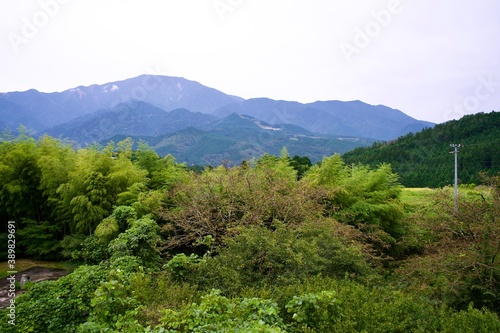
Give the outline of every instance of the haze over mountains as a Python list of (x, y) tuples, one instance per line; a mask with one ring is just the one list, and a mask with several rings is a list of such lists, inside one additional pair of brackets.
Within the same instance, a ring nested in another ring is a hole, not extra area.
[(424, 128), (433, 127), (433, 123), (416, 120), (399, 111), (382, 105), (374, 106), (362, 102), (320, 101), (307, 104), (263, 98), (246, 99), (229, 95), (196, 82), (177, 77), (144, 75), (134, 78), (100, 85), (82, 86), (61, 92), (45, 93), (34, 91), (0, 93), (0, 129), (15, 132), (21, 123), (38, 135), (47, 134), (71, 139), (83, 145), (129, 137), (146, 140), (159, 154), (172, 153), (178, 160), (193, 163), (216, 163), (224, 159), (239, 163), (238, 159), (255, 157), (266, 153), (276, 153), (285, 145), (291, 154), (308, 155), (313, 161), (336, 152), (343, 153), (356, 147), (369, 145), (374, 141), (391, 140), (410, 132), (417, 132)]

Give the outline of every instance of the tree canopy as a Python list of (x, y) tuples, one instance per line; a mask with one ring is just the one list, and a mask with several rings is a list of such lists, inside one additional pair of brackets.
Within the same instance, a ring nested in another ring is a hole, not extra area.
[(100, 147), (75, 148), (69, 143), (46, 136), (36, 139), (22, 135), (0, 143), (0, 238), (8, 238), (8, 220), (16, 220), (16, 256), (32, 258), (69, 261), (78, 268), (58, 280), (25, 284), (26, 292), (16, 298), (16, 326), (9, 325), (9, 309), (0, 310), (0, 332), (55, 332), (336, 332), (493, 332), (500, 331), (499, 250), (499, 177), (483, 173), (483, 187), (470, 186), (462, 190), (459, 210), (455, 213), (451, 188), (434, 189), (426, 204), (412, 205), (402, 199), (406, 190), (390, 164), (381, 163), (374, 166), (358, 163), (348, 163), (337, 153), (314, 165), (305, 157), (290, 157), (285, 148), (279, 156), (265, 155), (232, 167), (225, 165), (194, 170), (176, 162), (172, 155), (161, 157), (141, 142), (136, 150), (130, 139)]

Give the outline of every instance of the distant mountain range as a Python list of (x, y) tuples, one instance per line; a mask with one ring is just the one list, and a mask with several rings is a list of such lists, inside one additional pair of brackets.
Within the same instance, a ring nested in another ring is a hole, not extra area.
[(364, 137), (379, 140), (390, 140), (411, 132), (415, 132), (427, 127), (433, 127), (434, 123), (416, 120), (400, 111), (380, 105), (374, 106), (358, 101), (345, 102), (339, 101), (321, 101), (305, 104), (286, 101), (278, 101), (266, 98), (256, 98), (245, 100), (224, 106), (216, 110), (213, 114), (219, 116), (223, 116), (234, 112), (249, 115), (272, 124), (284, 123), (297, 125), (315, 133), (339, 136)]
[(136, 101), (132, 100), (127, 103), (121, 103), (114, 107), (109, 109), (102, 109), (86, 115), (78, 117), (70, 121), (45, 130), (46, 133), (55, 137), (66, 137), (76, 141), (81, 144), (90, 144), (108, 139), (116, 135), (137, 136), (158, 136), (178, 131), (189, 127), (202, 128), (219, 120), (217, 117), (199, 112), (192, 112), (186, 109), (177, 109), (167, 112), (146, 102)]
[(242, 159), (261, 155), (265, 153), (277, 153), (285, 145), (291, 154), (306, 155), (314, 160), (336, 152), (342, 153), (357, 147), (368, 145), (375, 141), (395, 139), (399, 136), (433, 126), (433, 123), (416, 120), (399, 111), (382, 105), (374, 106), (361, 102), (321, 101), (305, 104), (288, 101), (278, 101), (266, 98), (243, 99), (180, 77), (144, 75), (134, 78), (100, 85), (82, 86), (61, 92), (45, 93), (34, 91), (0, 93), (0, 129), (15, 132), (21, 123), (37, 135), (47, 134), (70, 139), (82, 145), (128, 137), (145, 140), (161, 154), (172, 153), (178, 160), (193, 163), (217, 163), (225, 159), (236, 163)]
[[(313, 161), (320, 161), (324, 155), (346, 152), (355, 148), (372, 144), (373, 140), (368, 139), (345, 137), (339, 138), (322, 135), (317, 135), (297, 126), (288, 124), (272, 125), (249, 116), (233, 113), (216, 122), (197, 127), (190, 127), (172, 133), (154, 137), (146, 136), (131, 137), (137, 142), (141, 140), (145, 141), (161, 155), (172, 154), (177, 160), (192, 164), (218, 166), (223, 160), (230, 164), (239, 163), (244, 159), (249, 160), (267, 153), (279, 155), (281, 149), (285, 146), (291, 155), (307, 156)], [(127, 135), (119, 135), (110, 138), (115, 142), (125, 139)], [(104, 144), (109, 140), (105, 140), (100, 143)]]
[(82, 86), (61, 92), (49, 93), (42, 93), (35, 90), (30, 90), (23, 92), (0, 93), (0, 102), (7, 102), (10, 109), (8, 113), (4, 112), (3, 105), (0, 104), (0, 115), (8, 117), (1, 124), (3, 129), (4, 123), (16, 124), (14, 129), (26, 121), (26, 117), (32, 119), (33, 131), (42, 132), (48, 128), (67, 122), (76, 118), (99, 110), (112, 108), (121, 103), (132, 101), (142, 101), (147, 102), (165, 111), (169, 111), (180, 108), (185, 108), (194, 112), (211, 113), (222, 106), (243, 100), (241, 98), (228, 95), (214, 89), (202, 85), (196, 82), (177, 77), (143, 75), (135, 78), (100, 85)]

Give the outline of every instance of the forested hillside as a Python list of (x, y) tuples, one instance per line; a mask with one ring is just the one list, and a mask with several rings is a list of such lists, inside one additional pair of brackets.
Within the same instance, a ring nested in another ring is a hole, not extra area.
[(30, 282), (23, 286), (25, 293), (15, 298), (15, 306), (0, 311), (0, 332), (149, 332), (162, 333), (215, 332), (500, 332), (500, 267), (497, 255), (500, 247), (500, 180), (498, 176), (484, 178), (485, 186), (468, 190), (467, 195), (461, 195), (459, 213), (454, 212), (452, 193), (449, 189), (433, 191), (425, 198), (426, 206), (402, 200), (404, 189), (388, 163), (373, 167), (346, 164), (337, 153), (312, 166), (308, 157), (290, 156), (285, 148), (279, 156), (264, 155), (229, 168), (223, 165), (196, 171), (176, 162), (172, 155), (161, 158), (147, 145), (139, 142), (137, 150), (130, 138), (103, 148), (96, 146), (76, 150), (68, 143), (46, 136), (37, 140), (23, 135), (0, 142), (0, 236), (4, 258), (9, 258), (9, 267), (1, 275), (8, 276), (22, 257), (70, 262), (74, 268), (72, 272), (56, 281)]
[(375, 166), (381, 163), (390, 163), (394, 171), (400, 175), (402, 184), (408, 187), (441, 187), (453, 183), (454, 177), (454, 155), (449, 153), (452, 149), (449, 144), (460, 144), (464, 146), (459, 149), (458, 160), (459, 183), (480, 183), (479, 173), (484, 172), (493, 176), (500, 171), (500, 112), (492, 112), (465, 116), (459, 120), (437, 125), (431, 129), (425, 129), (417, 133), (411, 133), (401, 137), (394, 141), (378, 143), (366, 148), (358, 148), (342, 155), (346, 163), (360, 163)]

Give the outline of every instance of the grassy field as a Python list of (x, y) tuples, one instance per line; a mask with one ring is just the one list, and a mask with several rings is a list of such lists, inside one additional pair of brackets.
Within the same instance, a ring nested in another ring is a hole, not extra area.
[[(429, 188), (403, 188), (400, 199), (405, 204), (409, 206), (416, 207), (421, 207), (426, 205), (430, 203), (433, 195), (437, 190)], [(471, 198), (481, 196), (484, 198), (491, 198), (491, 189), (484, 186), (464, 185), (460, 185), (458, 189), (459, 197), (462, 198)], [(443, 189), (448, 192), (451, 199), (453, 196), (453, 187), (450, 186)]]
[(425, 188), (404, 188), (402, 192), (401, 197), (402, 202), (408, 205), (413, 206), (424, 206), (428, 204), (431, 200), (432, 196), (435, 192), (435, 189)]
[[(20, 272), (29, 268), (37, 266), (52, 268), (59, 268), (69, 270), (73, 268), (65, 262), (56, 262), (42, 261), (30, 259), (20, 259), (16, 260), (15, 271)], [(8, 262), (0, 262), (0, 278), (8, 276), (7, 271), (11, 271), (8, 265)]]

